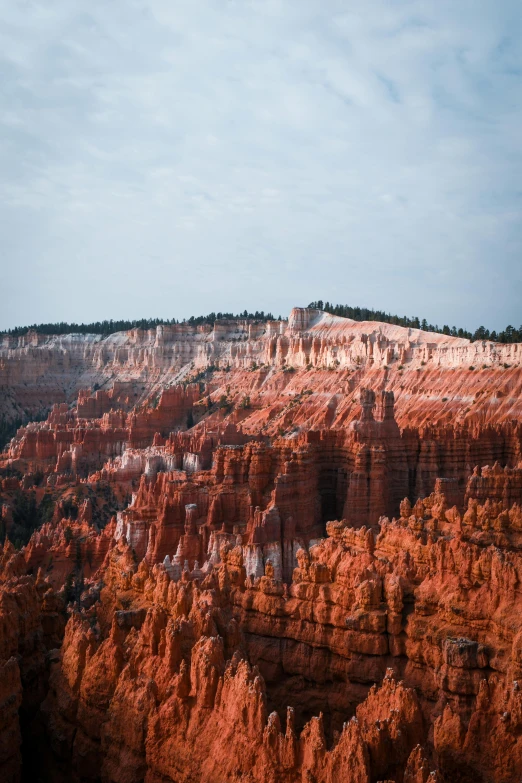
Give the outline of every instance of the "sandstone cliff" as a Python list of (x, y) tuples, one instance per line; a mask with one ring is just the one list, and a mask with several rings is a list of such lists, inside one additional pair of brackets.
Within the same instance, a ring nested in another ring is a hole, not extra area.
[[(519, 413), (522, 352), (518, 344), (502, 345), (484, 341), (479, 342), (375, 322), (357, 322), (313, 310), (294, 308), (287, 322), (217, 321), (214, 327), (180, 325), (162, 326), (146, 331), (136, 329), (102, 338), (98, 335), (73, 335), (49, 337), (33, 333), (20, 337), (3, 337), (0, 349), (0, 420), (12, 420), (24, 416), (31, 418), (60, 401), (72, 402), (79, 389), (111, 386), (116, 379), (118, 396), (136, 403), (189, 376), (193, 370), (200, 371), (210, 367), (229, 368), (238, 375), (255, 367), (264, 367), (271, 375), (293, 367), (292, 379), (277, 378), (279, 392), (301, 391), (313, 384), (314, 390), (329, 395), (335, 416), (347, 410), (337, 411), (338, 396), (351, 393), (360, 385), (378, 388), (385, 386), (396, 393), (400, 417), (423, 411), (423, 417), (452, 419), (456, 412), (476, 404), (473, 414), (482, 414), (494, 422)], [(253, 387), (252, 379), (243, 375), (244, 387)], [(488, 399), (479, 399), (487, 389)]]
[(372, 322), (359, 323), (307, 309), (294, 309), (287, 323), (217, 322), (213, 328), (181, 325), (115, 335), (6, 338), (0, 350), (1, 417), (41, 417), (20, 427), (0, 458), (0, 533), (17, 541), (18, 553), (7, 539), (0, 560), (0, 777), (10, 782), (38, 775), (45, 781), (124, 783), (355, 781), (516, 783), (522, 768), (522, 712), (518, 684), (522, 676), (522, 628), (518, 607), (522, 577), (522, 346), (481, 343)]

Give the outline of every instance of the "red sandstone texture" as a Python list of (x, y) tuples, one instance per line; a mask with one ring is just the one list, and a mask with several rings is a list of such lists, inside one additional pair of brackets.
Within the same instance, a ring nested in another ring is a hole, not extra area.
[(35, 730), (35, 718), (45, 695), (51, 657), (49, 651), (57, 648), (61, 644), (65, 623), (63, 602), (40, 571), (37, 578), (26, 575), (25, 561), (21, 553), (17, 553), (7, 540), (0, 554), (0, 780), (8, 782), (19, 780), (21, 771), (21, 721), (26, 723), (26, 742), (29, 749), (32, 745), (30, 736)]
[(514, 783), (522, 780), (522, 619), (518, 609), (522, 571), (522, 346), (479, 343), (376, 323), (363, 324), (297, 308), (286, 323), (217, 322), (215, 328), (179, 326), (112, 336), (8, 339), (0, 352), (3, 416), (32, 415), (53, 404), (46, 420), (22, 426), (0, 459), (1, 532), (14, 540), (31, 514), (27, 536), (19, 553), (7, 541), (0, 562), (0, 780), (90, 781), (129, 783), (385, 781), (400, 783), (471, 781)]

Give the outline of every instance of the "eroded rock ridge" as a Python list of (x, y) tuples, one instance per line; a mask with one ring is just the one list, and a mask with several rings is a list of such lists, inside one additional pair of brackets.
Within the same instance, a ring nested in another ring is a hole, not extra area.
[(214, 328), (179, 325), (100, 338), (31, 336), (8, 340), (0, 351), (3, 416), (47, 416), (20, 427), (0, 458), (1, 533), (5, 540), (0, 561), (0, 778), (7, 781), (30, 780), (123, 783), (173, 783), (237, 781), (297, 783), (471, 781), (516, 783), (522, 772), (522, 617), (519, 610), (522, 572), (522, 346), (480, 343), (376, 323), (358, 323), (312, 310), (295, 309), (287, 322), (217, 322)]

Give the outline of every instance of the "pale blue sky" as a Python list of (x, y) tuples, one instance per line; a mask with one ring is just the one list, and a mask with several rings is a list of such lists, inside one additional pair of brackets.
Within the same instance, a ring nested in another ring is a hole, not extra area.
[(456, 326), (498, 328), (522, 322), (522, 28), (520, 0), (433, 0), (429, 2), (322, 0), (112, 0), (54, 0), (21, 2), (4, 0), (0, 33), (0, 255), (2, 288), (0, 328), (42, 321), (88, 321), (105, 318), (182, 317), (217, 310), (264, 309), (283, 314), (314, 299), (374, 307)]

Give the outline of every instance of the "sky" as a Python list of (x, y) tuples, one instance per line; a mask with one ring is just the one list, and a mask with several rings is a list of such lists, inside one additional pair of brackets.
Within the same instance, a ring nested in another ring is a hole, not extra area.
[(277, 316), (315, 300), (370, 307), (472, 329), (482, 324), (493, 330), (522, 323), (522, 18), (519, 0), (403, 0), (45, 0), (1, 0), (0, 51), (0, 329), (31, 323), (153, 317), (180, 319), (213, 311), (266, 310)]

